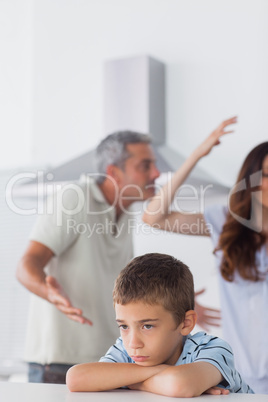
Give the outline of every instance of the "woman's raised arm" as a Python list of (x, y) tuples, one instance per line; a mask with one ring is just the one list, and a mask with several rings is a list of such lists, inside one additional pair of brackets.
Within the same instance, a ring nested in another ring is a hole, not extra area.
[[(220, 139), (223, 135), (234, 132), (231, 130), (225, 130), (228, 126), (237, 122), (237, 117), (233, 117), (222, 122), (191, 154), (183, 164), (174, 174), (169, 182), (161, 188), (160, 192), (152, 198), (147, 207), (143, 216), (144, 222), (159, 229), (172, 231), (185, 234), (193, 234), (191, 231), (191, 225), (195, 225), (194, 235), (210, 235), (203, 222), (204, 219), (202, 214), (185, 214), (178, 212), (170, 212), (170, 206), (173, 201), (175, 194), (178, 189), (184, 182), (192, 170), (201, 158), (209, 154), (213, 147), (220, 143)], [(199, 233), (195, 228), (200, 228)], [(178, 220), (179, 224), (175, 224)], [(189, 229), (187, 232), (187, 226)]]

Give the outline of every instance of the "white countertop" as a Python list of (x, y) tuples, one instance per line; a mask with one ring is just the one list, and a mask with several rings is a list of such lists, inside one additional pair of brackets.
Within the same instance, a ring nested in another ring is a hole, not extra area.
[[(19, 383), (5, 382), (0, 382), (0, 400), (4, 402), (127, 402), (133, 402), (138, 400), (140, 402), (165, 402), (174, 400), (174, 398), (167, 397), (145, 392), (126, 390), (118, 390), (106, 392), (90, 393), (72, 393), (68, 390), (66, 385), (50, 384)], [(201, 401), (204, 402), (268, 402), (268, 395), (253, 394), (230, 394), (228, 395), (215, 396), (209, 395), (203, 395), (193, 399), (197, 402)], [(176, 398), (176, 400), (180, 399), (185, 401), (185, 398)]]

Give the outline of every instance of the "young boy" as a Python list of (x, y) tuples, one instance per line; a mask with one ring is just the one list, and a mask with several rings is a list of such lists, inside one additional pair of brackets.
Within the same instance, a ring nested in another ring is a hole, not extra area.
[(121, 336), (98, 363), (81, 364), (74, 366), (68, 371), (66, 381), (70, 391), (102, 391), (125, 387), (132, 389), (152, 392), (158, 394), (175, 397), (191, 397), (198, 396), (205, 392), (217, 394), (225, 394), (229, 392), (254, 393), (244, 382), (234, 366), (234, 358), (230, 347), (225, 341), (202, 332), (191, 335), (196, 322), (196, 314), (194, 310), (194, 288), (192, 275), (188, 267), (178, 260), (168, 255), (153, 253), (135, 258), (122, 270), (116, 281), (113, 294), (114, 305), (116, 314), (116, 320), (120, 328)]

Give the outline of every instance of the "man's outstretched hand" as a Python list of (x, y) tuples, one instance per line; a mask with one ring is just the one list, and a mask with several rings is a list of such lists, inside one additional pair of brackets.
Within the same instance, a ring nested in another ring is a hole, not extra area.
[(63, 313), (69, 318), (79, 323), (84, 324), (93, 325), (92, 321), (91, 321), (82, 315), (82, 310), (72, 306), (71, 302), (56, 279), (51, 276), (47, 276), (45, 280), (46, 281), (48, 301), (55, 305), (56, 308)]

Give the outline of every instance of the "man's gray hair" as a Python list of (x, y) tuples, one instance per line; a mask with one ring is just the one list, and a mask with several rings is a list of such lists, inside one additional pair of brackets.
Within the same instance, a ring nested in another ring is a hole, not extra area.
[(96, 159), (98, 172), (101, 176), (97, 176), (96, 182), (100, 184), (105, 180), (107, 168), (110, 165), (115, 165), (123, 169), (125, 161), (131, 156), (126, 147), (129, 144), (143, 143), (147, 144), (151, 144), (151, 138), (149, 135), (131, 131), (119, 131), (109, 135), (101, 141), (96, 150)]

